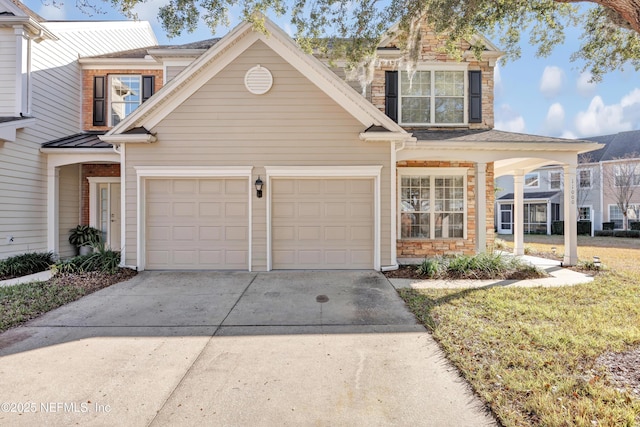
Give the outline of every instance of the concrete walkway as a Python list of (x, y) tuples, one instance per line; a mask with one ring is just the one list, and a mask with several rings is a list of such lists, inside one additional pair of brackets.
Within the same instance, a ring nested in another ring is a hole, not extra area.
[(36, 273), (29, 275), (6, 280), (0, 281), (0, 287), (5, 286), (10, 286), (23, 283), (29, 283), (39, 281), (45, 281), (51, 278), (51, 270), (47, 270), (42, 272)]
[(375, 272), (333, 272), (210, 273), (143, 272), (133, 279), (102, 290), (53, 311), (25, 325), (0, 334), (0, 425), (55, 425), (192, 426), (213, 425), (238, 426), (495, 426), (496, 422), (448, 362), (430, 335), (415, 320), (384, 276)]
[(522, 280), (431, 280), (409, 279), (388, 279), (396, 289), (403, 288), (412, 288), (416, 289), (425, 288), (477, 288), (497, 286), (514, 287), (550, 287), (567, 286), (583, 284), (593, 281), (593, 277), (570, 269), (561, 267), (560, 261), (530, 256), (523, 256), (522, 259), (546, 271), (550, 276), (546, 278)]

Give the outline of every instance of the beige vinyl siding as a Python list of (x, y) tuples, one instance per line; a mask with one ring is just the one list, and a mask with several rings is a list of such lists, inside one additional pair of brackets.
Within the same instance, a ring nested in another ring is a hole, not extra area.
[(168, 82), (174, 79), (186, 66), (167, 66), (166, 69), (166, 82)]
[(59, 175), (59, 216), (60, 220), (59, 227), (59, 254), (61, 258), (68, 257), (75, 255), (75, 248), (68, 242), (69, 230), (80, 224), (80, 201), (78, 195), (80, 192), (80, 165), (69, 165), (60, 168)]
[[(358, 135), (366, 128), (290, 65), (261, 42), (257, 42), (175, 110), (160, 124), (151, 130), (157, 134), (158, 141), (151, 144), (128, 144), (126, 148), (127, 163), (126, 168), (126, 248), (136, 248), (136, 173), (134, 166), (140, 165), (205, 166), (253, 166), (252, 183), (259, 175), (265, 180), (265, 166), (343, 165), (382, 165), (381, 188), (382, 223), (381, 239), (382, 265), (390, 265), (390, 146), (389, 142), (367, 143), (359, 140)], [(267, 257), (266, 188), (265, 197), (258, 199), (253, 192), (252, 211), (253, 230), (252, 265), (253, 270), (265, 270)], [(250, 94), (244, 86), (245, 71), (258, 64), (269, 69), (273, 76), (274, 84), (270, 91), (260, 96)], [(136, 265), (136, 251), (127, 250), (127, 264)]]
[(11, 28), (0, 28), (0, 116), (15, 116), (16, 87), (16, 38)]

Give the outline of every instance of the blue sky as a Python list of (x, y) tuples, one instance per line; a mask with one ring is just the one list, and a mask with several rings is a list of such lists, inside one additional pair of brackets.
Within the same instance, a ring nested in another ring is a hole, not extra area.
[[(495, 127), (502, 130), (558, 137), (575, 138), (587, 137), (640, 129), (640, 74), (630, 67), (623, 72), (612, 72), (605, 75), (603, 81), (597, 84), (588, 83), (591, 76), (579, 73), (580, 64), (569, 62), (570, 55), (579, 47), (578, 30), (568, 32), (565, 44), (556, 48), (548, 58), (534, 58), (534, 48), (522, 41), (522, 59), (498, 67), (496, 71), (495, 112)], [(124, 19), (116, 13), (110, 12), (108, 3), (99, 3), (107, 13), (93, 16), (84, 15), (75, 8), (75, 2), (64, 3), (60, 8), (46, 5), (40, 0), (26, 0), (24, 4), (48, 20), (93, 20)], [(156, 19), (157, 9), (165, 0), (149, 0), (136, 9), (141, 20), (148, 20), (152, 25), (160, 44), (179, 44), (212, 37), (210, 31), (203, 25), (194, 33), (168, 40)], [(292, 33), (286, 19), (276, 19), (287, 32)], [(221, 28), (216, 36), (223, 36), (229, 30)], [(238, 19), (232, 19), (232, 27), (238, 23)]]

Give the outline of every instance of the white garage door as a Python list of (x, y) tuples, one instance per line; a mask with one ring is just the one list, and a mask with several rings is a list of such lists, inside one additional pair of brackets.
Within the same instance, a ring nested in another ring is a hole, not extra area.
[(246, 179), (146, 179), (146, 269), (153, 269), (208, 270), (219, 269), (248, 269), (249, 240), (248, 235), (248, 183)]
[(275, 179), (271, 181), (272, 189), (272, 268), (277, 269), (371, 269), (374, 265), (374, 179)]

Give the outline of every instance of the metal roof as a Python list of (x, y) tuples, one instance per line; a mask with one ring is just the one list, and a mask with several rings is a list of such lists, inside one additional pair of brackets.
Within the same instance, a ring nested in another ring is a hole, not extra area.
[(42, 144), (42, 148), (113, 148), (111, 144), (102, 141), (97, 137), (104, 134), (104, 132), (85, 132), (68, 136), (51, 141)]

